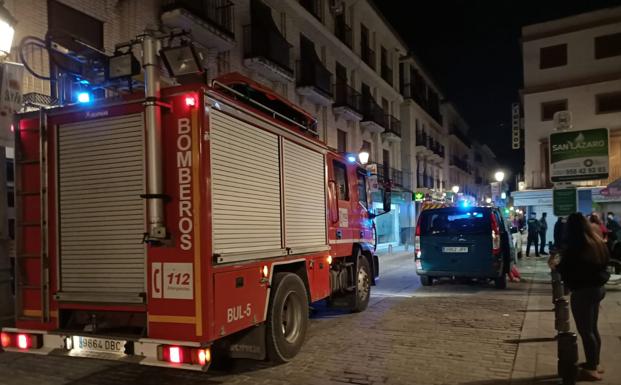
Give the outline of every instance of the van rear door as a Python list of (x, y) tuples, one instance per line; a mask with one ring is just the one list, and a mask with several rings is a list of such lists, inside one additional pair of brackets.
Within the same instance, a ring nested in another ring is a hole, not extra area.
[(472, 274), (485, 271), (488, 267), (483, 261), (487, 260), (491, 255), (491, 229), (489, 209), (481, 208), (444, 208), (435, 210), (427, 210), (422, 213), (420, 219), (421, 241), (421, 257), (422, 269), (426, 271), (445, 272), (449, 275), (458, 275), (462, 273)]

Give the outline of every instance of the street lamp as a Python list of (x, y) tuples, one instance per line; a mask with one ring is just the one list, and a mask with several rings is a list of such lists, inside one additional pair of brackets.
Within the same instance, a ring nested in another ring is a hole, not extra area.
[(459, 192), (460, 188), (458, 185), (454, 185), (453, 187), (452, 185), (452, 191), (455, 195), (456, 194)]
[(501, 199), (505, 200), (507, 197), (506, 192), (502, 192), (501, 195)]
[(491, 204), (492, 203), (492, 199), (489, 197), (488, 196), (485, 200), (485, 201), (487, 204)]
[(505, 177), (505, 173), (502, 171), (497, 171), (494, 175), (495, 180), (498, 182), (502, 182), (503, 181)]
[(370, 154), (369, 153), (366, 149), (362, 148), (359, 153), (358, 156), (360, 163), (363, 165), (367, 164), (369, 159)]
[(2, 1), (0, 4), (0, 57), (5, 57), (9, 55), (13, 41), (14, 33), (14, 25), (16, 24), (16, 20), (4, 6)]

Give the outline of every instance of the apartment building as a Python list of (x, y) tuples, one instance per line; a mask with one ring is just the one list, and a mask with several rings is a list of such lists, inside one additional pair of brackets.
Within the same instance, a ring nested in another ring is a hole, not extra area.
[(447, 188), (452, 190), (455, 185), (459, 188), (459, 194), (475, 200), (476, 189), (474, 187), (474, 178), (472, 168), (473, 153), (472, 148), (473, 144), (472, 140), (469, 136), (469, 127), (455, 105), (449, 102), (443, 102), (440, 107), (443, 120), (444, 129), (448, 134), (447, 147), (448, 151), (448, 155), (445, 160), (445, 166), (448, 171), (448, 183)]
[(473, 154), (472, 169), (472, 173), (474, 180), (473, 192), (478, 202), (485, 202), (486, 198), (492, 198), (491, 183), (496, 182), (493, 176), (495, 172), (499, 170), (499, 164), (494, 153), (488, 145), (475, 141), (473, 144), (472, 156)]
[(524, 115), (525, 153), (524, 179), (526, 190), (515, 193), (514, 200), (517, 205), (529, 206), (531, 210), (539, 214), (545, 210), (550, 215), (552, 211), (551, 183), (549, 179), (549, 160), (548, 137), (555, 129), (553, 118), (556, 111), (570, 111), (572, 118), (572, 130), (608, 127), (610, 131), (610, 174), (608, 179), (578, 183), (579, 210), (587, 214), (593, 210), (621, 212), (621, 200), (617, 197), (604, 197), (599, 193), (602, 188), (621, 177), (621, 7), (614, 7), (523, 27), (521, 40), (524, 72), (524, 87), (521, 92)]

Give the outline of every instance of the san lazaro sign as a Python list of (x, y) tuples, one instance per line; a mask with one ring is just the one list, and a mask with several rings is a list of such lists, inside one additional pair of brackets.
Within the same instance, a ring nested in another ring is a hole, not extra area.
[(609, 168), (609, 134), (608, 129), (604, 128), (573, 131), (556, 132), (551, 134), (549, 142), (550, 148), (550, 178), (552, 182), (575, 181), (602, 179), (608, 178)]

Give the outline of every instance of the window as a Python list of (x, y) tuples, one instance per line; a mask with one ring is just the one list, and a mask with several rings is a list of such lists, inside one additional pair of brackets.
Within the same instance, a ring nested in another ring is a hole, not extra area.
[(6, 178), (7, 182), (14, 182), (14, 163), (13, 159), (6, 159)]
[(339, 84), (347, 84), (347, 71), (345, 67), (337, 61), (335, 65), (335, 73), (336, 83)]
[(617, 33), (608, 35), (601, 36), (595, 37), (595, 59), (600, 59), (617, 56), (621, 56), (621, 33)]
[(545, 102), (541, 104), (541, 121), (548, 121), (552, 120), (555, 113), (561, 111), (567, 110), (567, 99), (561, 100)]
[(562, 44), (540, 48), (540, 69), (544, 69), (556, 67), (563, 66), (567, 64), (567, 44)]
[(337, 129), (337, 150), (341, 153), (343, 153), (347, 151), (347, 132), (339, 129)]
[(357, 174), (358, 198), (361, 205), (367, 209), (368, 209), (367, 192), (366, 175), (366, 171), (362, 169), (357, 169)]
[(334, 176), (337, 188), (338, 200), (349, 200), (348, 182), (347, 175), (347, 171), (346, 166), (342, 163), (337, 160), (333, 161), (333, 166)]
[(621, 112), (621, 92), (613, 92), (609, 93), (596, 95), (596, 113), (601, 114), (617, 112)]
[(10, 209), (11, 208), (15, 207), (15, 195), (13, 187), (7, 187), (7, 205)]
[(421, 235), (426, 236), (448, 236), (481, 233), (488, 232), (490, 228), (489, 220), (489, 216), (482, 211), (466, 211), (455, 209), (447, 209), (449, 210), (423, 212), (420, 222), (421, 224)]

